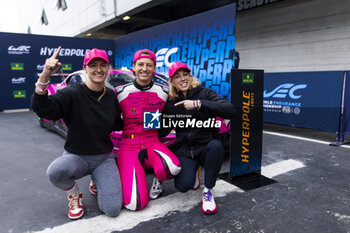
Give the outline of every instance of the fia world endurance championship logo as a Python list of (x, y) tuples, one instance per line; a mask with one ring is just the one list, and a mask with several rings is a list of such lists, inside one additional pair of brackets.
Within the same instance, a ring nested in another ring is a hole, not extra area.
[(146, 129), (160, 129), (161, 127), (161, 122), (160, 118), (161, 114), (158, 109), (156, 112), (144, 112), (143, 115), (144, 122), (143, 123), (143, 128)]

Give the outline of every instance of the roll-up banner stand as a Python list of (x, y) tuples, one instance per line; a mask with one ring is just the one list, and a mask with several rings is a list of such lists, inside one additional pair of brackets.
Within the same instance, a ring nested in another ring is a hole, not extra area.
[(246, 177), (252, 174), (260, 174), (261, 170), (262, 154), (262, 134), (263, 112), (263, 96), (264, 70), (245, 70), (231, 69), (231, 102), (237, 109), (236, 115), (231, 122), (231, 140), (230, 163), (230, 180)]

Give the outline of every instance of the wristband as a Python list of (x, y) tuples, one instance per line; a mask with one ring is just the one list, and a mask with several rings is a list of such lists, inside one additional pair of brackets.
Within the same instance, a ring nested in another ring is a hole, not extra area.
[(39, 78), (35, 84), (37, 87), (37, 83), (38, 84), (45, 86), (43, 85), (48, 85), (49, 83), (50, 82), (43, 83), (39, 81)]
[[(39, 82), (39, 79), (35, 84), (36, 87), (35, 90), (40, 93), (43, 93), (47, 91), (47, 88), (48, 82), (46, 83)], [(47, 86), (43, 88), (38, 86), (38, 84), (45, 86), (45, 85)]]
[(193, 100), (193, 107), (195, 110), (196, 107), (195, 100)]
[(42, 88), (38, 86), (36, 86), (35, 90), (40, 93), (43, 93), (47, 91), (47, 87), (43, 88)]
[(197, 110), (199, 110), (201, 106), (201, 104), (200, 100), (197, 100)]

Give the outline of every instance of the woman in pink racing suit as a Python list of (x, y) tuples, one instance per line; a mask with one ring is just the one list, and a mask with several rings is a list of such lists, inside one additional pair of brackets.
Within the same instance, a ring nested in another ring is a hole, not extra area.
[[(151, 50), (144, 49), (136, 52), (134, 56), (133, 65), (133, 69), (136, 79), (131, 83), (116, 88), (117, 97), (122, 111), (124, 122), (124, 130), (122, 135), (122, 139), (117, 161), (122, 183), (123, 197), (123, 203), (126, 208), (132, 210), (138, 210), (143, 208), (148, 204), (149, 200), (145, 168), (153, 168), (155, 176), (154, 181), (171, 179), (180, 172), (181, 168), (178, 158), (162, 143), (158, 140), (158, 130), (161, 125), (160, 116), (168, 97), (168, 88), (153, 82), (152, 78), (155, 71), (156, 63), (156, 56)], [(150, 196), (152, 199), (152, 194), (150, 191)]]

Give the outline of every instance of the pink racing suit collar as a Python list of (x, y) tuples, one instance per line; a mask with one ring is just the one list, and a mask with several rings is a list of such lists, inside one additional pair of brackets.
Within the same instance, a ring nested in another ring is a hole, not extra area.
[(141, 91), (145, 91), (151, 89), (153, 85), (153, 81), (151, 80), (150, 84), (145, 86), (143, 86), (137, 83), (136, 80), (136, 78), (133, 83), (135, 87)]

